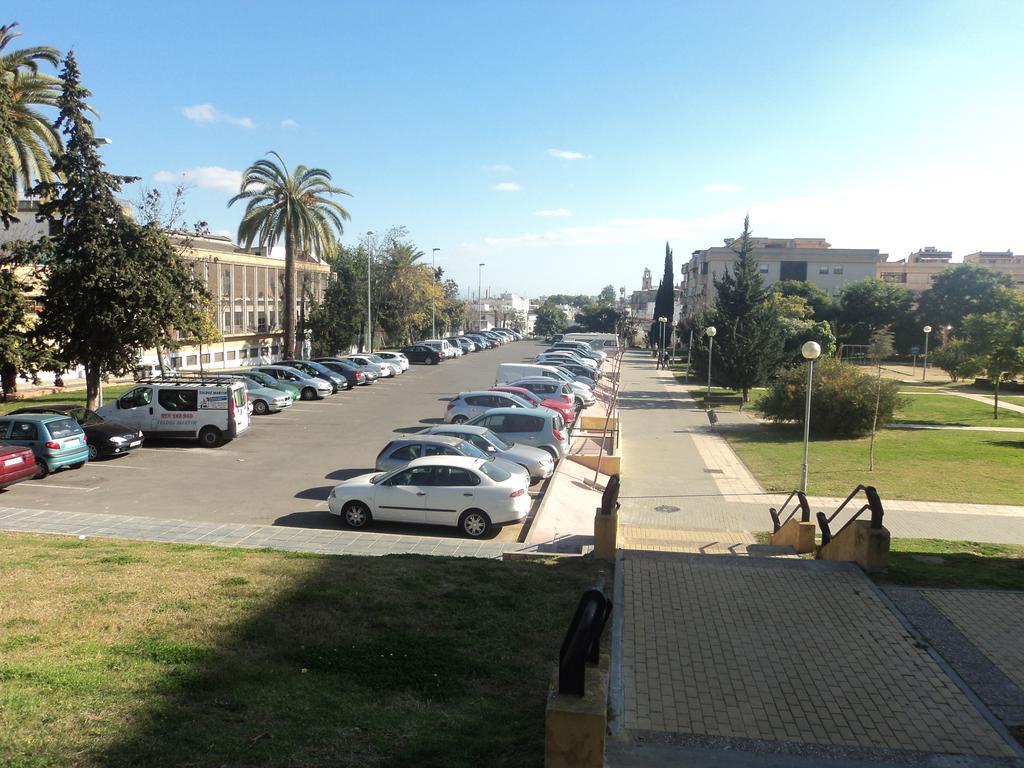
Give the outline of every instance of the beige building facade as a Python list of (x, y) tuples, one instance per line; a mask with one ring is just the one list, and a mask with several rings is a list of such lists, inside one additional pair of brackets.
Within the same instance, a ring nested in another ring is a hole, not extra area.
[[(962, 262), (952, 262), (953, 255), (951, 251), (941, 251), (932, 246), (928, 246), (908, 255), (905, 259), (883, 262), (878, 265), (878, 278), (886, 282), (897, 283), (918, 294), (930, 288), (936, 276), (943, 270)], [(979, 251), (964, 255), (962, 263), (980, 265), (1011, 277), (1017, 288), (1024, 290), (1024, 256), (1016, 255), (1010, 250), (1005, 251)]]

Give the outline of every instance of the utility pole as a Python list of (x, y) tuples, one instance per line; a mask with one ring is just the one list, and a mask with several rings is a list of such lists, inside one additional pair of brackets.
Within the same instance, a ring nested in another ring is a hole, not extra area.
[[(436, 324), (436, 313), (435, 300), (432, 293), (432, 333), (431, 337), (432, 339), (437, 337)], [(440, 249), (436, 247), (432, 249), (432, 279), (435, 283), (437, 281), (436, 268), (436, 254)]]
[(483, 317), (482, 292), (482, 267), (486, 265), (485, 263), (478, 263), (478, 280), (477, 309), (478, 331), (482, 331)]
[(367, 352), (372, 354), (372, 322), (371, 299), (371, 255), (372, 251), (371, 244), (371, 239), (374, 234), (373, 230), (367, 232), (367, 340)]

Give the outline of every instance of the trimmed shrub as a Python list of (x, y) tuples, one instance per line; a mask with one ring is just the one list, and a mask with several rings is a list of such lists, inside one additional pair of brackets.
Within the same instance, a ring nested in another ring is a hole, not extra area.
[[(857, 437), (870, 433), (873, 423), (878, 383), (875, 377), (857, 366), (831, 358), (820, 358), (815, 364), (812, 392), (811, 431), (817, 436)], [(805, 365), (782, 371), (771, 385), (767, 393), (756, 402), (755, 409), (763, 417), (776, 422), (802, 422), (804, 418), (807, 370)], [(899, 382), (883, 379), (881, 384), (877, 427), (881, 427), (890, 421), (902, 401), (898, 394)]]

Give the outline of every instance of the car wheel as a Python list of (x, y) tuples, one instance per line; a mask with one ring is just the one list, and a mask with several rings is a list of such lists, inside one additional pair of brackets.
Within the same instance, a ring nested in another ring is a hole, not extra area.
[(81, 461), (83, 462), (78, 462), (69, 465), (69, 468), (73, 470), (81, 469), (86, 463), (85, 461)]
[(198, 436), (199, 442), (202, 447), (210, 448), (217, 447), (221, 441), (221, 434), (220, 430), (212, 426), (206, 426), (201, 429)]
[(37, 479), (42, 479), (47, 477), (50, 473), (50, 469), (48, 465), (45, 460), (37, 459), (36, 464), (38, 471), (34, 477)]
[(427, 363), (430, 365), (435, 365), (439, 362), (437, 357), (429, 357), (431, 358), (427, 358)]
[(457, 415), (452, 418), (451, 423), (456, 424), (462, 424), (469, 420), (465, 415)]
[(305, 401), (310, 401), (316, 399), (317, 395), (316, 391), (311, 387), (306, 387), (301, 390), (301, 399)]
[(96, 461), (99, 457), (99, 452), (97, 447), (93, 444), (88, 444), (88, 461)]
[(484, 537), (491, 530), (491, 522), (487, 514), (480, 510), (473, 509), (464, 512), (459, 521), (459, 527), (465, 535), (471, 538), (479, 539)]
[(549, 454), (553, 461), (557, 463), (559, 457), (556, 450), (549, 446), (540, 446), (542, 450)]
[(365, 503), (358, 501), (350, 501), (343, 507), (341, 517), (346, 526), (353, 529), (361, 529), (367, 527), (372, 520), (372, 515), (368, 507)]
[(261, 400), (255, 400), (253, 403), (253, 410), (255, 414), (260, 415), (266, 415), (269, 411), (269, 406), (265, 401)]

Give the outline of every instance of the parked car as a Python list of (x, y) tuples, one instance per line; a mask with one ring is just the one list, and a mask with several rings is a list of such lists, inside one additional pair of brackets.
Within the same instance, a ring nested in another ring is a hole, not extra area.
[(239, 380), (245, 385), (249, 401), (252, 405), (253, 413), (257, 415), (265, 415), (279, 412), (293, 404), (293, 399), (291, 395), (274, 388), (267, 387), (252, 379), (240, 376)]
[(351, 389), (352, 385), (344, 375), (332, 370), (321, 364), (311, 360), (283, 360), (278, 364), (289, 366), (298, 370), (310, 377), (324, 380), (330, 384), (333, 393)]
[(401, 467), (418, 458), (433, 456), (462, 456), (493, 461), (511, 474), (521, 474), (529, 480), (529, 472), (522, 465), (497, 458), (493, 453), (483, 451), (470, 442), (458, 437), (436, 435), (419, 434), (391, 440), (378, 455), (375, 466), (379, 470), (389, 471)]
[(375, 353), (375, 354), (387, 362), (397, 364), (401, 367), (401, 372), (408, 370), (410, 366), (410, 362), (406, 356), (400, 351), (383, 351)]
[(543, 398), (525, 387), (509, 386), (492, 387), (490, 391), (510, 393), (528, 402), (534, 407), (541, 407), (550, 409), (560, 413), (568, 425), (575, 421), (577, 414), (571, 402), (567, 402), (560, 397)]
[(374, 372), (379, 378), (392, 378), (396, 375), (394, 369), (389, 365), (375, 362), (364, 354), (346, 355), (343, 359), (351, 361), (358, 366), (360, 370)]
[(318, 363), (334, 373), (344, 377), (348, 383), (348, 389), (366, 384), (370, 384), (377, 379), (371, 377), (359, 369), (359, 367), (350, 361), (337, 358), (316, 358), (313, 362)]
[(393, 371), (395, 376), (401, 375), (405, 370), (400, 363), (383, 357), (378, 353), (366, 354), (372, 363), (373, 362), (382, 367), (390, 367)]
[(426, 428), (417, 434), (457, 437), (470, 442), (482, 451), (496, 457), (519, 465), (526, 469), (534, 482), (550, 477), (554, 469), (554, 460), (549, 452), (524, 444), (518, 444), (504, 439), (487, 428), (462, 424), (447, 424)]
[(459, 337), (455, 339), (455, 343), (463, 350), (464, 354), (467, 354), (479, 351), (477, 344), (471, 340), (465, 337)]
[(309, 400), (320, 399), (333, 393), (333, 386), (325, 380), (311, 377), (304, 372), (286, 365), (269, 365), (256, 367), (253, 370), (269, 375), (280, 381), (291, 384), (300, 390), (300, 400)]
[(10, 415), (17, 415), (29, 413), (41, 413), (56, 414), (73, 418), (82, 428), (86, 437), (89, 460), (122, 455), (141, 446), (143, 442), (143, 432), (135, 427), (122, 422), (105, 419), (96, 412), (76, 404), (53, 404), (25, 407), (12, 411)]
[(159, 364), (143, 364), (135, 367), (132, 372), (133, 378), (137, 381), (158, 377), (164, 375), (174, 375), (178, 373), (177, 369), (167, 366), (161, 371)]
[(238, 370), (225, 371), (226, 374), (242, 376), (251, 380), (265, 387), (278, 390), (286, 393), (291, 396), (293, 401), (301, 398), (301, 389), (292, 382), (276, 378), (266, 373), (253, 369), (240, 369)]
[(531, 377), (511, 382), (508, 386), (525, 388), (539, 396), (552, 399), (560, 399), (570, 405), (576, 405), (576, 399), (570, 385), (561, 380), (545, 377)]
[(458, 337), (448, 337), (446, 340), (454, 353), (456, 357), (461, 357), (468, 352), (459, 341)]
[(554, 361), (561, 360), (574, 363), (585, 366), (593, 370), (599, 370), (599, 364), (594, 360), (588, 357), (581, 356), (576, 352), (568, 350), (557, 350), (552, 352), (544, 352), (540, 354), (535, 358), (538, 363), (544, 364), (548, 361)]
[(492, 349), (497, 347), (500, 344), (495, 340), (479, 333), (472, 334), (469, 334), (469, 338), (473, 339), (485, 349)]
[(596, 369), (590, 368), (578, 363), (566, 361), (557, 361), (553, 364), (558, 368), (567, 372), (582, 383), (586, 383), (593, 388), (597, 383), (600, 377), (600, 373)]
[(371, 473), (347, 480), (336, 486), (328, 496), (328, 508), (331, 513), (340, 516), (346, 526), (356, 529), (364, 528), (374, 520), (455, 526), (470, 538), (483, 538), (494, 526), (521, 521), (526, 517), (531, 505), (527, 481), (486, 460), (464, 457), (439, 456), (416, 459), (405, 467), (385, 473)]
[(467, 422), (469, 425), (486, 427), (508, 441), (528, 444), (546, 451), (556, 460), (562, 459), (568, 454), (569, 444), (569, 432), (560, 414), (544, 409), (497, 408), (488, 411)]
[(461, 392), (447, 404), (444, 416), (445, 423), (463, 423), (474, 417), (494, 408), (533, 408), (532, 404), (526, 400), (511, 393), (489, 391), (481, 391)]
[(235, 376), (170, 378), (141, 383), (111, 402), (99, 408), (97, 412), (101, 417), (116, 419), (141, 430), (147, 438), (156, 437), (195, 439), (204, 447), (215, 447), (240, 435), (249, 429), (251, 408), (248, 402), (246, 388), (241, 379)]
[(443, 359), (449, 359), (454, 358), (455, 354), (453, 349), (446, 339), (429, 339), (417, 341), (417, 344), (427, 346), (435, 350), (441, 355)]
[(421, 343), (416, 345), (408, 346), (401, 349), (401, 353), (406, 356), (410, 363), (424, 363), (430, 365), (435, 365), (442, 361), (444, 357), (436, 350)]
[(607, 358), (607, 354), (603, 351), (594, 349), (589, 343), (583, 342), (567, 342), (563, 341), (553, 345), (545, 351), (548, 352), (559, 350), (565, 350), (574, 351), (582, 356), (589, 357), (602, 364)]
[(86, 437), (81, 426), (72, 417), (56, 414), (23, 414), (15, 416), (0, 417), (0, 442), (32, 450), (36, 464), (36, 477), (43, 477), (62, 468), (80, 469), (90, 457)]
[(39, 470), (37, 466), (34, 454), (31, 448), (20, 446), (0, 443), (0, 490), (20, 482), (35, 477)]

